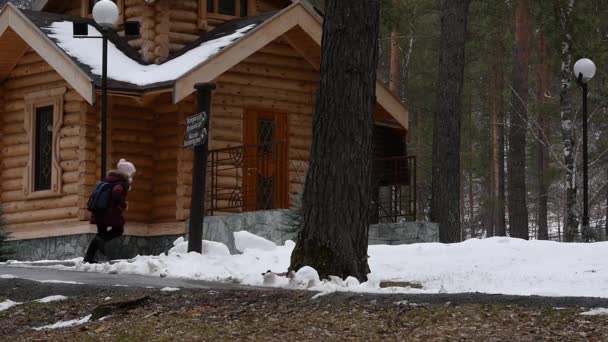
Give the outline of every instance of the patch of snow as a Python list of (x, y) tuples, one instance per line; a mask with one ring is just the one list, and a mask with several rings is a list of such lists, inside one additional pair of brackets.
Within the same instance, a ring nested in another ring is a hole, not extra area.
[(0, 275), (0, 279), (14, 279), (19, 278), (15, 276), (10, 274), (2, 274), (4, 275)]
[(73, 327), (84, 324), (90, 321), (92, 315), (90, 315), (78, 320), (60, 321), (50, 325), (34, 328), (33, 329), (38, 331), (42, 330), (46, 330), (57, 329), (62, 328)]
[[(226, 47), (253, 29), (257, 25), (253, 24), (237, 30), (229, 35), (208, 41), (176, 58), (162, 64), (143, 65), (125, 55), (112, 42), (108, 42), (108, 77), (113, 80), (126, 82), (137, 85), (142, 86), (163, 82), (176, 80)], [(69, 55), (76, 59), (81, 63), (90, 67), (93, 74), (102, 75), (102, 43), (100, 39), (85, 39), (73, 37), (73, 23), (68, 21), (52, 23), (46, 30), (50, 31), (49, 36), (57, 41), (58, 45)], [(89, 36), (101, 36), (100, 32), (94, 27), (89, 25)]]
[(246, 231), (241, 231), (237, 232), (234, 232), (235, 246), (240, 252), (244, 252), (249, 249), (254, 250), (272, 251), (277, 248), (276, 244), (263, 238)]
[(58, 301), (68, 300), (68, 297), (60, 295), (54, 295), (56, 296), (51, 296), (45, 297), (41, 299), (36, 300), (36, 302), (43, 303), (48, 303)]
[(104, 298), (104, 301), (108, 301), (112, 299), (112, 297), (108, 297)]
[(165, 292), (173, 292), (180, 291), (180, 289), (179, 288), (171, 287), (163, 287), (165, 288), (160, 289), (160, 291)]
[[(230, 252), (227, 246), (219, 242), (209, 241), (202, 241), (202, 254), (207, 255), (220, 255), (229, 256)], [(168, 253), (169, 255), (182, 254), (187, 254), (188, 246), (188, 242), (183, 237), (179, 237), (174, 243), (174, 247), (169, 250)]]
[(13, 300), (8, 299), (3, 302), (0, 303), (0, 312), (3, 311), (4, 311), (14, 306), (19, 305), (22, 303), (11, 301)]
[[(586, 243), (561, 243), (549, 241), (527, 241), (513, 238), (497, 237), (481, 240), (475, 239), (453, 244), (430, 243), (405, 245), (374, 245), (368, 247), (369, 263), (371, 271), (366, 282), (359, 283), (355, 278), (341, 279), (337, 277), (320, 280), (316, 271), (309, 267), (299, 270), (291, 277), (277, 275), (289, 268), (291, 254), (295, 245), (292, 241), (287, 241), (284, 246), (277, 246), (260, 238), (241, 233), (234, 236), (244, 250), (242, 254), (232, 255), (226, 254), (225, 246), (204, 254), (171, 252), (157, 256), (138, 256), (129, 262), (121, 261), (114, 264), (109, 263), (88, 265), (79, 264), (65, 269), (81, 271), (158, 276), (163, 275), (172, 278), (185, 278), (209, 281), (232, 282), (246, 285), (309, 290), (324, 293), (335, 291), (378, 293), (462, 293), (477, 292), (495, 294), (599, 297), (608, 298), (608, 268), (603, 261), (608, 258), (608, 242)], [(422, 284), (422, 288), (402, 287), (379, 288), (382, 281), (406, 282)], [(178, 240), (175, 247), (183, 245), (184, 240)], [(258, 242), (270, 248), (259, 247)]]
[(581, 315), (591, 316), (598, 315), (608, 315), (608, 308), (595, 308), (588, 311), (582, 312)]

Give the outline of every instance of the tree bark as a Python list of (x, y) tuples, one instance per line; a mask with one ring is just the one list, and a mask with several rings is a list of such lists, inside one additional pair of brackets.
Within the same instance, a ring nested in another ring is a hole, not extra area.
[(367, 255), (371, 180), (371, 147), (377, 71), (380, 0), (358, 0), (348, 1), (330, 0), (326, 2), (322, 39), (321, 78), (313, 121), (313, 138), (310, 164), (303, 195), (303, 225), (298, 235), (296, 245), (291, 257), (290, 270), (296, 271), (306, 265), (315, 268), (322, 279), (332, 275), (344, 278), (352, 276), (362, 281), (366, 281), (369, 270)]
[[(390, 63), (389, 84), (389, 90), (399, 97), (400, 93), (399, 89), (401, 72), (400, 74), (400, 58), (399, 39), (398, 22), (397, 19), (393, 25), (393, 29), (391, 33)], [(397, 7), (399, 4), (397, 0), (393, 0), (393, 6)]]
[(469, 94), (468, 99), (468, 103), (467, 110), (469, 130), (468, 135), (469, 154), (468, 167), (468, 213), (468, 228), (471, 233), (471, 238), (474, 238), (476, 235), (476, 224), (474, 206), (474, 197), (473, 180), (474, 158), (474, 144), (472, 136), (473, 125), (472, 114), (473, 110), (472, 105), (472, 94)]
[(573, 109), (571, 89), (572, 61), (572, 11), (574, 6), (575, 0), (568, 0), (565, 6), (558, 6), (557, 11), (560, 24), (562, 41), (561, 66), (560, 117), (564, 156), (566, 187), (566, 209), (564, 227), (563, 229), (565, 242), (573, 242), (578, 236), (578, 212), (576, 206), (577, 187), (576, 184), (576, 167), (574, 151), (575, 141), (573, 136), (575, 111)]
[(439, 237), (441, 242), (447, 243), (460, 241), (461, 231), (461, 226), (459, 206), (460, 188), (460, 158), (462, 107), (462, 98), (464, 74), (466, 34), (469, 0), (443, 0), (442, 5), (441, 31), (439, 55), (439, 74), (437, 84), (437, 109), (434, 122), (432, 166), (432, 181), (431, 220), (439, 224)]
[(500, 42), (497, 49), (498, 55), (496, 59), (495, 72), (495, 85), (496, 87), (494, 95), (494, 109), (496, 117), (496, 124), (494, 128), (496, 136), (495, 156), (496, 160), (494, 165), (496, 174), (495, 185), (494, 221), (494, 231), (496, 236), (506, 236), (505, 189), (505, 132), (506, 122), (504, 106), (504, 88), (505, 84), (504, 79), (504, 48)]
[(545, 97), (549, 89), (549, 85), (548, 50), (547, 42), (542, 31), (540, 31), (538, 37), (538, 43), (540, 62), (538, 73), (537, 100), (537, 112), (538, 122), (537, 133), (538, 137), (537, 146), (537, 168), (538, 202), (538, 240), (549, 240), (548, 231), (547, 213), (548, 191), (545, 176), (547, 162), (549, 153), (548, 148), (548, 128), (545, 111)]
[(530, 45), (529, 9), (527, 0), (517, 0), (515, 12), (515, 34), (513, 76), (512, 82), (513, 88), (511, 119), (511, 125), (509, 131), (508, 177), (509, 197), (508, 213), (511, 236), (516, 238), (529, 239), (528, 220), (528, 212), (526, 202), (526, 174), (525, 170), (526, 152), (526, 139), (528, 112), (528, 68)]
[(498, 83), (500, 82), (498, 78), (503, 76), (498, 74), (501, 66), (497, 65), (499, 60), (496, 56), (494, 59), (495, 62), (492, 69), (492, 75), (490, 89), (490, 94), (489, 98), (490, 102), (490, 164), (489, 187), (489, 204), (491, 212), (491, 218), (490, 227), (488, 227), (488, 237), (498, 235), (497, 220), (499, 214), (498, 210), (499, 200), (499, 170), (500, 166), (499, 159), (499, 139), (498, 134), (499, 130), (498, 113), (500, 109), (501, 97), (499, 90)]

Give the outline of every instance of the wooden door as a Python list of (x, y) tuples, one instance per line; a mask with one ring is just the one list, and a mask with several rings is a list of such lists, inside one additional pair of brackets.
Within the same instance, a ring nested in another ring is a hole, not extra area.
[(287, 156), (287, 122), (285, 114), (271, 111), (257, 110), (247, 110), (245, 114), (245, 158), (243, 174), (244, 211), (268, 210), (288, 207), (288, 179)]

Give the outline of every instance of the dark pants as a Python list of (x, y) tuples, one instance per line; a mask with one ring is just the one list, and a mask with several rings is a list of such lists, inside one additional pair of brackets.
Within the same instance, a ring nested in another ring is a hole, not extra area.
[(108, 225), (98, 224), (97, 227), (98, 232), (94, 239), (91, 242), (87, 250), (84, 260), (85, 262), (94, 260), (95, 255), (98, 250), (105, 255), (105, 243), (110, 241), (122, 235), (124, 231), (124, 226), (112, 226), (112, 229), (108, 231)]

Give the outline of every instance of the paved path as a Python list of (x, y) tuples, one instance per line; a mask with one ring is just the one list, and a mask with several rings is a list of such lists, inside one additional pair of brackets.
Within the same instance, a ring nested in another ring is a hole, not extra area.
[(195, 280), (175, 278), (166, 278), (136, 275), (112, 274), (88, 272), (68, 271), (44, 267), (27, 267), (0, 265), (0, 278), (6, 278), (11, 275), (18, 278), (47, 283), (66, 283), (105, 286), (152, 287), (158, 288), (171, 287), (200, 289), (223, 288), (243, 288), (243, 285), (210, 282)]
[[(172, 287), (187, 289), (216, 290), (228, 290), (232, 289), (249, 290), (255, 290), (259, 288), (242, 285), (173, 278), (165, 278), (135, 275), (66, 271), (43, 267), (21, 267), (9, 266), (0, 264), (0, 297), (5, 297), (17, 301), (27, 301), (58, 294), (69, 296), (81, 295), (99, 289), (122, 289), (126, 291), (149, 287), (157, 288)], [(608, 308), (608, 298), (574, 297), (553, 297), (497, 295), (476, 293), (448, 294), (405, 294), (383, 295), (352, 293), (335, 293), (319, 297), (323, 300), (330, 301), (358, 300), (366, 302), (373, 301), (380, 303), (392, 303), (405, 300), (411, 303), (420, 303), (437, 304), (449, 302), (456, 305), (463, 304), (494, 304), (536, 306), (569, 307), (603, 307)], [(5, 275), (12, 275), (18, 279), (10, 279)]]

